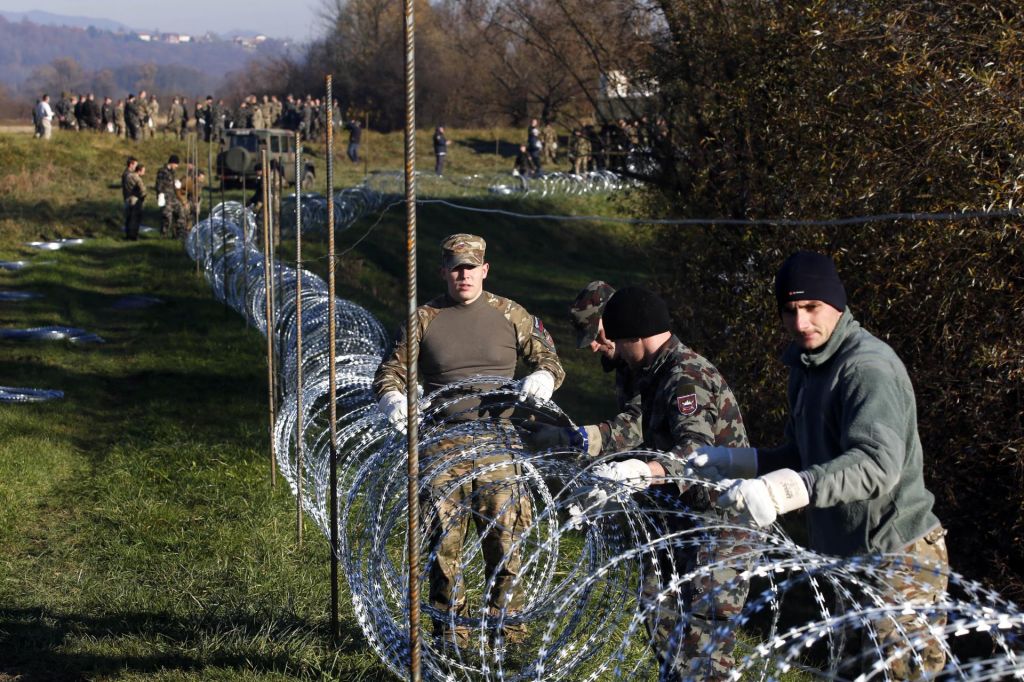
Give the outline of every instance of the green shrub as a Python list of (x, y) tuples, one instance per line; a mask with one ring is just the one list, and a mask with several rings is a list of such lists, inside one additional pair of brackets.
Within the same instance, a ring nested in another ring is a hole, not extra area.
[[(689, 3), (668, 14), (672, 40), (659, 78), (671, 117), (673, 156), (650, 208), (661, 215), (749, 218), (829, 218), (897, 212), (938, 212), (1012, 208), (1021, 202), (1019, 143), (1023, 132), (1017, 104), (1024, 94), (1024, 20), (1013, 3), (914, 2), (852, 3)], [(771, 293), (773, 271), (793, 249), (810, 248), (833, 254), (850, 293), (851, 309), (870, 331), (889, 342), (906, 362), (916, 387), (928, 485), (937, 497), (937, 513), (950, 530), (950, 556), (955, 570), (986, 580), (1017, 600), (1024, 598), (1024, 582), (1014, 568), (1024, 564), (1024, 476), (1022, 472), (1024, 382), (1022, 222), (1019, 216), (954, 222), (894, 221), (823, 227), (766, 226), (657, 229), (659, 284), (674, 305), (684, 338), (716, 360), (739, 396), (756, 443), (774, 444), (782, 437), (785, 377), (778, 356), (784, 346)]]

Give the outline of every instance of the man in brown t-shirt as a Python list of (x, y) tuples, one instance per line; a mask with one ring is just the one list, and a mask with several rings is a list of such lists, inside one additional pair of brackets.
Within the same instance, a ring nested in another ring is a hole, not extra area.
[[(462, 573), (462, 552), (471, 516), (480, 534), (487, 578), (495, 583), (486, 595), (489, 616), (507, 615), (501, 636), (512, 644), (525, 638), (525, 625), (506, 620), (522, 606), (515, 586), (521, 563), (517, 540), (533, 520), (529, 493), (520, 485), (506, 483), (519, 474), (514, 458), (506, 452), (477, 457), (460, 456), (471, 441), (466, 437), (449, 438), (424, 451), (424, 473), (430, 477), (430, 491), (424, 502), (436, 555), (430, 566), (430, 601), (437, 611), (461, 617), (469, 616)], [(520, 391), (524, 398), (546, 401), (565, 376), (551, 338), (540, 321), (516, 303), (482, 290), (490, 265), (484, 259), (486, 244), (482, 237), (457, 233), (443, 240), (441, 274), (448, 291), (418, 308), (419, 371), (428, 394), (452, 382), (479, 375), (513, 378), (519, 358), (533, 371), (522, 380)], [(395, 428), (404, 429), (407, 417), (406, 374), (407, 345), (404, 333), (392, 355), (379, 368), (373, 385), (381, 409)], [(493, 411), (473, 397), (451, 404), (445, 412), (453, 420), (506, 419), (511, 411), (506, 408)], [(435, 632), (445, 643), (465, 647), (469, 644), (469, 629), (451, 618), (435, 620)]]

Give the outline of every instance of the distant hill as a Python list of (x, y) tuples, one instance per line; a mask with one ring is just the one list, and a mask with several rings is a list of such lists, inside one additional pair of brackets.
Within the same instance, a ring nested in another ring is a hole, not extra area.
[[(15, 14), (3, 11), (0, 15), (0, 84), (26, 95), (38, 94), (41, 89), (61, 89), (90, 90), (117, 98), (143, 87), (164, 92), (174, 91), (193, 95), (215, 91), (227, 74), (243, 69), (251, 59), (280, 55), (288, 50), (288, 43), (270, 39), (256, 45), (243, 46), (231, 41), (209, 36), (178, 44), (141, 40), (135, 32), (120, 29), (116, 32), (93, 25), (84, 28), (41, 24), (25, 19), (10, 21), (1, 15)], [(58, 60), (63, 60), (56, 74), (52, 65)], [(70, 68), (68, 58), (81, 68)]]
[(130, 32), (131, 28), (119, 22), (113, 20), (79, 16), (60, 15), (38, 10), (23, 12), (8, 11), (0, 10), (0, 16), (12, 22), (18, 22), (25, 20), (42, 26), (59, 26), (85, 28), (92, 26), (101, 30)]

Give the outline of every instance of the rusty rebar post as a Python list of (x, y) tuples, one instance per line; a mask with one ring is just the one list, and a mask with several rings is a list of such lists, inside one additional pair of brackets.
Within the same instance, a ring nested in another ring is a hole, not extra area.
[(243, 172), (242, 177), (242, 209), (241, 213), (242, 219), (243, 263), (243, 320), (247, 327), (249, 323), (248, 295), (249, 285), (248, 256), (247, 209), (245, 204), (246, 188), (245, 174)]
[(416, 227), (415, 142), (416, 125), (415, 112), (415, 33), (414, 0), (404, 0), (405, 86), (406, 90), (405, 151), (405, 171), (407, 226), (407, 347), (406, 379), (408, 415), (407, 432), (408, 438), (407, 487), (408, 521), (407, 551), (409, 566), (409, 592), (408, 596), (410, 665), (409, 676), (411, 682), (421, 682), (420, 600), (419, 564), (420, 540), (418, 430), (418, 381), (417, 370), (419, 347), (417, 307), (416, 256)]
[(296, 149), (295, 158), (296, 256), (296, 332), (297, 344), (296, 351), (297, 363), (296, 396), (297, 413), (296, 418), (296, 471), (297, 509), (296, 527), (298, 547), (302, 548), (303, 532), (303, 484), (304, 448), (302, 398), (303, 370), (302, 363), (302, 249), (301, 198), (301, 135), (296, 131), (295, 136)]
[(212, 264), (213, 258), (214, 245), (213, 224), (213, 216), (212, 212), (213, 204), (213, 155), (212, 150), (213, 146), (212, 137), (208, 142), (208, 200), (210, 213), (209, 218), (209, 243), (208, 258)]
[[(264, 180), (262, 197), (263, 203), (262, 218), (264, 269), (266, 334), (267, 362), (269, 437), (270, 471), (271, 488), (276, 487), (276, 466), (275, 437), (274, 433), (276, 418), (274, 381), (274, 337), (273, 292), (273, 273), (271, 268), (269, 228), (269, 184)], [(265, 169), (268, 158), (267, 151), (264, 147), (261, 153)]]
[(339, 629), (338, 536), (338, 483), (337, 476), (338, 454), (337, 450), (336, 359), (336, 302), (335, 297), (336, 279), (333, 157), (334, 153), (332, 75), (326, 75), (326, 185), (328, 240), (328, 282), (329, 298), (328, 305), (329, 327), (329, 393), (330, 397), (329, 412), (330, 434), (330, 546), (331, 556), (330, 570), (331, 588), (331, 620), (330, 624), (332, 637), (337, 641), (340, 635)]

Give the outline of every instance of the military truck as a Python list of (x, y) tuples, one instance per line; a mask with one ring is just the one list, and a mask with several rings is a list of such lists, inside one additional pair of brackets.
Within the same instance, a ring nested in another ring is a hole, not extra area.
[[(261, 150), (266, 147), (270, 162), (276, 162), (283, 171), (285, 182), (296, 185), (295, 148), (295, 137), (291, 131), (282, 129), (229, 129), (224, 131), (225, 150), (217, 154), (216, 165), (217, 173), (224, 178), (226, 184), (241, 184), (244, 177), (246, 183), (253, 185), (257, 179), (257, 167), (261, 160)], [(301, 179), (303, 190), (311, 189), (315, 180), (315, 170), (312, 163), (305, 161)]]

